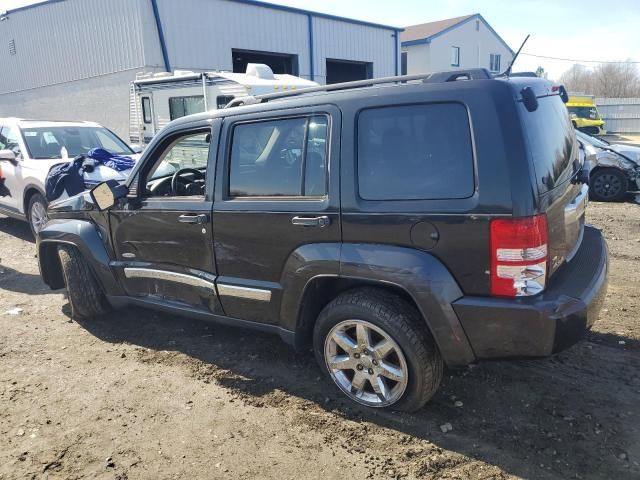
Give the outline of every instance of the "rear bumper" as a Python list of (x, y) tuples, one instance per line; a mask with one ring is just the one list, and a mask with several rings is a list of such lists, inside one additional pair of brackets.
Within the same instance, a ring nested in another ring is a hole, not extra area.
[(453, 307), (465, 331), (477, 358), (526, 357), (546, 356), (564, 349), (576, 343), (597, 319), (606, 294), (608, 269), (608, 250), (603, 236), (596, 228), (585, 226), (582, 243), (574, 258), (558, 270), (550, 280), (544, 293), (534, 297), (515, 299), (506, 299), (482, 297), (464, 297), (454, 302)]

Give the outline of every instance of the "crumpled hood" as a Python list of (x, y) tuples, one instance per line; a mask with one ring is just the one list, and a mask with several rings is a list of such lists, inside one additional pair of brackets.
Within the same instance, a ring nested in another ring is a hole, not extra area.
[(620, 154), (623, 155), (638, 165), (640, 165), (640, 147), (618, 144), (611, 144), (610, 148)]

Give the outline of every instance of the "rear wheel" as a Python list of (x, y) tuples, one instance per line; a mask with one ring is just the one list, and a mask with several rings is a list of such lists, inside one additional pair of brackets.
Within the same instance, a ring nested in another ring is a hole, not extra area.
[(589, 187), (590, 195), (593, 200), (609, 202), (621, 201), (625, 196), (628, 189), (628, 181), (624, 173), (617, 169), (611, 168), (605, 168), (597, 170), (591, 174)]
[(443, 361), (426, 326), (415, 308), (400, 298), (383, 290), (369, 288), (343, 293), (323, 309), (314, 328), (314, 350), (318, 363), (345, 395), (357, 403), (371, 407), (390, 407), (397, 410), (412, 411), (420, 409), (436, 392), (442, 377)]
[(27, 211), (27, 216), (33, 235), (36, 236), (41, 229), (45, 226), (48, 220), (47, 207), (48, 205), (46, 200), (40, 193), (34, 193), (29, 200)]
[(73, 319), (86, 319), (99, 316), (108, 312), (110, 308), (102, 290), (85, 259), (75, 247), (66, 245), (62, 245), (58, 247), (58, 253), (60, 260), (68, 297), (71, 308), (71, 314)]

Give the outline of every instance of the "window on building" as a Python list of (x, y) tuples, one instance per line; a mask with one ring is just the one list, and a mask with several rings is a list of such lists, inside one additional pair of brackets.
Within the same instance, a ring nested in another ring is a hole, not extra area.
[(501, 61), (501, 55), (499, 54), (490, 54), (490, 71), (494, 72), (498, 72), (500, 71)]
[(407, 70), (407, 68), (408, 52), (405, 51), (401, 53), (401, 74), (403, 75), (407, 75), (408, 68)]
[(191, 96), (173, 97), (169, 98), (170, 119), (172, 120), (196, 113), (200, 113), (205, 111), (204, 100), (204, 96), (200, 95), (201, 96)]
[(451, 55), (451, 66), (456, 66), (456, 67), (460, 66), (460, 48), (456, 46), (452, 46)]
[(217, 96), (216, 100), (217, 108), (220, 109), (224, 108), (225, 106), (235, 98), (233, 95), (220, 95), (222, 96)]
[(469, 122), (466, 107), (456, 103), (388, 107), (364, 110), (358, 117), (358, 180), (360, 197), (366, 200), (407, 200), (465, 198), (471, 196), (474, 190), (474, 170)]
[(152, 115), (150, 98), (148, 97), (142, 97), (142, 102), (143, 122), (146, 124), (151, 124), (152, 122)]
[(481, 21), (477, 20), (475, 22), (475, 27), (476, 31), (479, 31), (480, 29), (480, 22)]
[(233, 128), (229, 175), (229, 196), (234, 197), (322, 196), (326, 194), (327, 133), (328, 120), (326, 116), (303, 117), (239, 124)]

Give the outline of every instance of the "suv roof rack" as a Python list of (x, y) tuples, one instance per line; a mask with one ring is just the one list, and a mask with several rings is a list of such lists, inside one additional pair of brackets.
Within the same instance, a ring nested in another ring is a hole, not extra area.
[(486, 69), (482, 68), (473, 69), (449, 71), (410, 75), (394, 76), (324, 85), (300, 89), (286, 92), (282, 92), (253, 96), (247, 96), (235, 98), (224, 107), (227, 108), (244, 105), (250, 105), (257, 104), (283, 98), (287, 98), (317, 92), (326, 92), (359, 88), (392, 83), (402, 83), (418, 81), (425, 83), (439, 83), (463, 80), (471, 80), (490, 79), (495, 77)]

